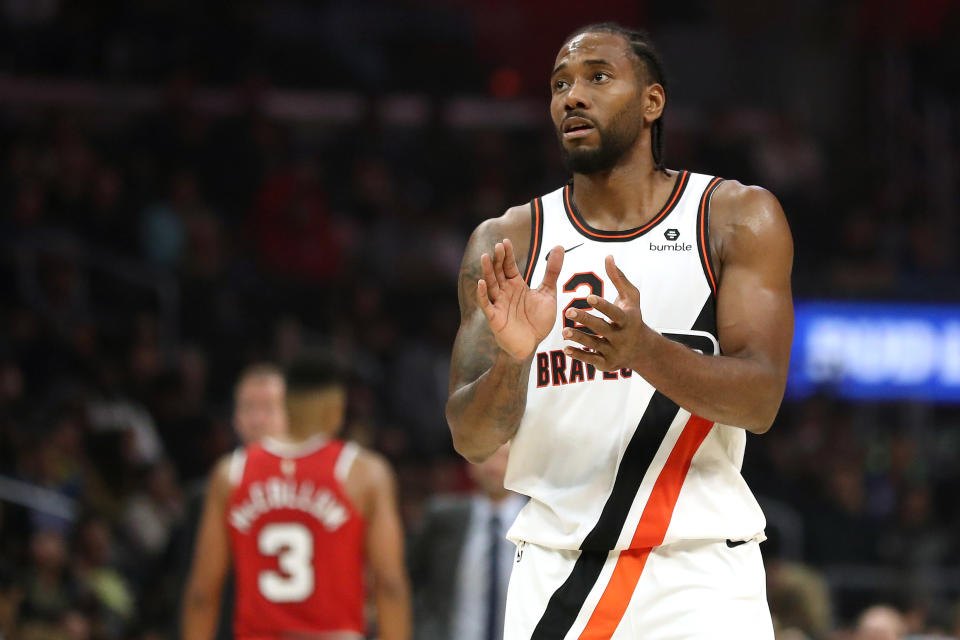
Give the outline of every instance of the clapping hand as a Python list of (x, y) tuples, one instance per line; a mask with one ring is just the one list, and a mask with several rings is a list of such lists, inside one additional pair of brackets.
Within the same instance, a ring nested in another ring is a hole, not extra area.
[(485, 253), (481, 257), (481, 263), (483, 278), (478, 281), (476, 293), (478, 305), (483, 312), (499, 346), (514, 359), (523, 360), (530, 357), (541, 341), (550, 333), (556, 320), (557, 310), (557, 281), (563, 262), (564, 252), (562, 247), (554, 247), (548, 255), (546, 273), (538, 289), (530, 289), (518, 267), (512, 243), (508, 238), (495, 245), (493, 257)]

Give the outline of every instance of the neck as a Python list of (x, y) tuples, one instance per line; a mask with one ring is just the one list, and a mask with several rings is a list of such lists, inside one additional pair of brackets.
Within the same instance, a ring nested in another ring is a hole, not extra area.
[(614, 167), (609, 171), (591, 174), (574, 174), (573, 183), (574, 187), (573, 194), (574, 201), (583, 218), (592, 226), (599, 229), (613, 231), (629, 229), (641, 226), (650, 220), (660, 211), (675, 181), (676, 172), (666, 174), (654, 166), (649, 144), (638, 144)]
[(318, 436), (331, 437), (329, 430), (317, 426), (303, 427), (297, 428), (291, 423), (287, 434), (280, 439), (293, 443), (300, 443), (311, 439)]
[(290, 399), (287, 406), (288, 424), (288, 431), (287, 440), (294, 442), (300, 442), (319, 434), (330, 437), (338, 433), (343, 420), (343, 412), (342, 407), (334, 403), (324, 401), (323, 396), (312, 396), (299, 401)]

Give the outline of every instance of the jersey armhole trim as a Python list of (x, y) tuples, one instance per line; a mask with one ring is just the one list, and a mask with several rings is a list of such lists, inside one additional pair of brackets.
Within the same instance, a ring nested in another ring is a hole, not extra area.
[(531, 210), (531, 230), (526, 269), (524, 279), (527, 285), (529, 286), (535, 267), (536, 262), (539, 258), (541, 250), (543, 224), (542, 207), (542, 203), (541, 198), (536, 198), (530, 202)]
[(235, 487), (240, 485), (243, 478), (247, 456), (245, 449), (241, 448), (236, 448), (231, 457), (228, 474), (228, 478), (231, 486)]
[(351, 442), (346, 442), (343, 447), (338, 457), (334, 467), (334, 475), (337, 481), (342, 485), (344, 485), (354, 462), (359, 454), (359, 447), (355, 444)]
[(724, 179), (719, 177), (714, 177), (704, 191), (698, 208), (697, 223), (698, 230), (697, 235), (698, 252), (704, 274), (713, 295), (716, 296), (718, 291), (718, 283), (717, 272), (711, 254), (709, 236), (709, 208), (713, 194)]

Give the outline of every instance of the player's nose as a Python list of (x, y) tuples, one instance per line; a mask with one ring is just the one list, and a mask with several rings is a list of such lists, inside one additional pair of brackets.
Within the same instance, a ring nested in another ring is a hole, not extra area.
[(575, 109), (588, 109), (591, 105), (585, 88), (581, 82), (574, 82), (565, 95), (565, 100), (564, 107), (567, 112)]

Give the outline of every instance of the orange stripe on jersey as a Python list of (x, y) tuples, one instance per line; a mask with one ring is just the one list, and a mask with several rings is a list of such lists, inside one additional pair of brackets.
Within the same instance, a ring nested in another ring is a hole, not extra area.
[(579, 640), (609, 640), (620, 624), (652, 549), (629, 549), (621, 552), (613, 573), (602, 596), (583, 631), (579, 636)]
[(528, 264), (524, 278), (525, 282), (529, 285), (535, 266), (536, 261), (539, 255), (539, 244), (541, 241), (541, 221), (540, 198), (533, 199), (533, 213), (531, 241), (531, 245), (528, 254)]
[(707, 226), (706, 208), (713, 191), (722, 179), (716, 176), (704, 191), (704, 194), (701, 200), (699, 214), (700, 227), (699, 232), (703, 264), (707, 273), (713, 293), (717, 295), (717, 283), (711, 266), (710, 249), (706, 240), (707, 233), (706, 224)]
[(636, 237), (644, 233), (664, 219), (671, 211), (682, 193), (689, 175), (689, 171), (682, 171), (679, 176), (670, 200), (653, 219), (643, 226), (623, 233), (609, 232), (600, 233), (590, 229), (580, 220), (571, 200), (572, 187), (568, 184), (564, 189), (564, 202), (571, 221), (586, 235), (598, 238), (611, 239), (626, 239)]
[(605, 640), (610, 638), (620, 623), (632, 597), (652, 548), (662, 543), (666, 533), (684, 481), (693, 457), (714, 424), (696, 415), (691, 415), (655, 482), (650, 496), (645, 506), (631, 543), (631, 548), (620, 553), (612, 575), (579, 640)]

